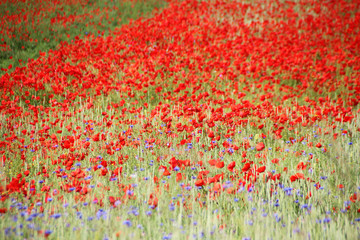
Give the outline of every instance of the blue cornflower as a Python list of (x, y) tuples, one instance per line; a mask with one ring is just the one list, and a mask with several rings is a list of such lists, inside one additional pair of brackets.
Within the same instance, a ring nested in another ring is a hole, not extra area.
[(11, 227), (7, 227), (9, 228), (5, 228), (4, 233), (5, 231), (5, 236), (9, 236), (11, 233)]
[(77, 213), (76, 211), (77, 218), (82, 219), (83, 217), (82, 213), (78, 211)]
[(303, 209), (307, 209), (308, 208), (308, 204), (304, 204), (300, 207)]
[(123, 223), (123, 225), (126, 225), (127, 227), (131, 227), (132, 225), (131, 221), (129, 220), (125, 220)]
[(49, 217), (56, 219), (60, 218), (62, 215), (59, 213), (57, 213), (52, 215)]

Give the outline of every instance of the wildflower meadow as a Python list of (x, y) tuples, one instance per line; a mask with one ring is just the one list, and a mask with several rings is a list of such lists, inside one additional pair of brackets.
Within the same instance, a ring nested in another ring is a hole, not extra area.
[(360, 0), (355, 0), (165, 0), (22, 0), (0, 0), (0, 239), (264, 239), (360, 239)]

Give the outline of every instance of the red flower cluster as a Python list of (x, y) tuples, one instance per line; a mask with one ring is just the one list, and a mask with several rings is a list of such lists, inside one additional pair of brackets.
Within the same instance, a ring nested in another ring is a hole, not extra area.
[[(302, 4), (294, 3), (285, 8), (280, 3), (274, 8), (263, 7), (263, 0), (245, 4), (241, 1), (205, 1), (187, 0), (170, 2), (168, 8), (149, 19), (140, 19), (113, 31), (109, 37), (90, 37), (86, 39), (76, 39), (71, 43), (62, 42), (56, 50), (52, 50), (24, 66), (2, 76), (0, 80), (0, 113), (4, 120), (0, 123), (5, 136), (0, 143), (1, 164), (17, 171), (0, 191), (2, 202), (11, 195), (20, 194), (40, 202), (44, 193), (46, 203), (53, 196), (60, 201), (67, 196), (74, 197), (76, 201), (98, 198), (90, 186), (92, 175), (116, 183), (116, 194), (107, 198), (111, 206), (137, 200), (132, 181), (139, 177), (128, 169), (138, 165), (156, 167), (144, 181), (151, 179), (152, 187), (147, 203), (153, 208), (158, 207), (160, 195), (171, 187), (167, 183), (160, 189), (160, 181), (173, 178), (182, 183), (181, 192), (193, 187), (202, 188), (206, 186), (211, 199), (215, 199), (223, 193), (234, 194), (246, 188), (249, 192), (261, 181), (271, 183), (273, 194), (280, 181), (296, 184), (304, 179), (314, 182), (306, 172), (316, 160), (309, 154), (309, 162), (295, 164), (297, 173), (282, 179), (290, 167), (282, 160), (290, 154), (299, 158), (303, 153), (299, 151), (289, 152), (286, 146), (304, 146), (315, 151), (327, 152), (321, 140), (308, 140), (309, 134), (299, 135), (299, 129), (313, 127), (320, 134), (338, 136), (336, 124), (351, 122), (358, 116), (356, 110), (360, 100), (360, 57), (359, 15), (342, 14), (357, 4), (343, 1)], [(54, 177), (57, 181), (56, 195), (53, 191), (55, 187), (46, 181)], [(111, 188), (98, 183), (96, 187), (106, 192)], [(35, 184), (34, 178), (44, 178), (46, 183)], [(319, 122), (325, 122), (326, 128), (315, 128)], [(271, 171), (270, 166), (274, 168), (281, 166), (282, 172)], [(349, 200), (356, 203), (358, 196), (353, 194)], [(193, 196), (202, 207), (201, 196)], [(339, 134), (346, 136), (353, 134), (346, 131)], [(270, 155), (268, 151), (276, 152), (277, 157)], [(313, 197), (314, 191), (308, 193), (307, 198)], [(193, 169), (199, 170), (191, 176)], [(251, 131), (259, 133), (254, 137)], [(95, 203), (104, 204), (101, 200)]]

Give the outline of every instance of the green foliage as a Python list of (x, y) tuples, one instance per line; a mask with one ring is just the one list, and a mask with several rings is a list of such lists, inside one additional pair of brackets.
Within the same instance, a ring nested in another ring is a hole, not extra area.
[[(1, 33), (2, 31), (1, 43), (7, 46), (0, 49), (0, 68), (8, 69), (9, 65), (12, 65), (9, 71), (22, 66), (30, 59), (35, 59), (39, 57), (41, 52), (46, 52), (51, 49), (55, 49), (63, 41), (70, 42), (77, 37), (81, 39), (89, 35), (100, 36), (107, 36), (110, 31), (124, 24), (128, 24), (131, 19), (137, 19), (143, 16), (147, 16), (155, 9), (160, 9), (167, 4), (163, 1), (156, 0), (144, 1), (133, 1), (135, 2), (106, 0), (104, 1), (97, 0), (95, 1), (79, 1), (79, 3), (68, 5), (64, 1), (64, 4), (56, 4), (52, 5), (51, 1), (37, 2), (39, 1), (27, 1), (27, 5), (21, 2), (15, 3), (6, 2), (0, 5), (0, 17), (15, 15), (19, 14), (23, 18), (15, 17), (21, 21), (5, 21), (0, 28)], [(0, 76), (6, 72), (0, 71)], [(52, 9), (47, 12), (47, 8)]]

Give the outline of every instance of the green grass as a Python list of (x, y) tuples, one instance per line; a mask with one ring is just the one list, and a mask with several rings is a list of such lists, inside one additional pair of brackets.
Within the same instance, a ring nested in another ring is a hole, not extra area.
[[(141, 1), (136, 1), (132, 2), (128, 1), (97, 0), (95, 1), (79, 1), (85, 4), (55, 4), (45, 1), (41, 2), (35, 1), (12, 3), (7, 2), (0, 5), (0, 16), (16, 15), (23, 11), (28, 14), (22, 14), (18, 22), (3, 21), (3, 26), (0, 26), (1, 36), (1, 43), (6, 43), (7, 48), (0, 49), (0, 68), (8, 69), (9, 65), (13, 66), (8, 72), (12, 71), (17, 67), (24, 66), (29, 59), (35, 59), (39, 57), (41, 52), (46, 52), (51, 49), (56, 49), (61, 42), (70, 42), (77, 37), (82, 39), (89, 35), (98, 36), (107, 36), (111, 30), (119, 27), (123, 24), (129, 23), (130, 19), (137, 19), (144, 16), (149, 16), (154, 9), (159, 9), (165, 6), (166, 2), (157, 0)], [(52, 23), (51, 19), (63, 19), (68, 21), (54, 22)], [(81, 18), (72, 20), (74, 19), (70, 16), (77, 16)], [(0, 71), (0, 76), (4, 75), (5, 71)]]
[[(92, 143), (90, 149), (78, 153), (84, 153), (87, 161), (82, 161), (82, 169), (92, 166), (88, 160), (100, 155), (108, 161), (116, 161), (120, 155), (128, 155), (129, 159), (123, 166), (123, 176), (119, 183), (124, 185), (137, 184), (133, 189), (136, 200), (121, 200), (121, 204), (115, 208), (111, 207), (107, 200), (109, 196), (123, 196), (122, 192), (118, 187), (117, 181), (111, 182), (95, 173), (90, 181), (95, 187), (84, 199), (90, 205), (84, 206), (82, 201), (76, 200), (67, 195), (65, 201), (55, 197), (52, 203), (45, 205), (45, 216), (35, 224), (44, 229), (50, 229), (54, 231), (48, 239), (69, 238), (87, 239), (91, 236), (95, 239), (102, 239), (106, 236), (116, 240), (117, 234), (123, 239), (159, 239), (168, 234), (172, 233), (172, 239), (183, 239), (194, 234), (198, 237), (204, 235), (204, 239), (237, 239), (244, 236), (250, 236), (254, 239), (285, 238), (303, 239), (309, 236), (314, 239), (337, 239), (341, 238), (354, 239), (358, 237), (352, 222), (356, 216), (355, 211), (358, 205), (352, 205), (351, 211), (344, 213), (339, 212), (344, 208), (344, 203), (360, 184), (359, 179), (359, 133), (354, 124), (336, 123), (336, 132), (345, 129), (352, 132), (353, 145), (349, 145), (349, 136), (339, 136), (338, 141), (333, 141), (332, 134), (326, 135), (317, 132), (320, 128), (324, 129), (328, 128), (326, 120), (319, 122), (317, 127), (297, 128), (292, 131), (284, 130), (284, 140), (265, 139), (264, 143), (272, 148), (267, 155), (267, 169), (282, 173), (282, 184), (286, 187), (290, 186), (294, 189), (289, 197), (280, 187), (273, 193), (269, 190), (275, 185), (270, 181), (265, 184), (261, 181), (256, 184), (255, 191), (249, 193), (245, 190), (234, 195), (223, 193), (215, 200), (209, 199), (209, 195), (201, 200), (206, 202), (203, 208), (198, 207), (199, 203), (186, 196), (195, 196), (199, 193), (207, 193), (208, 189), (199, 190), (194, 187), (195, 180), (190, 176), (196, 176), (201, 169), (197, 166), (193, 171), (189, 168), (183, 172), (187, 178), (182, 181), (185, 185), (189, 184), (193, 187), (188, 190), (182, 189), (175, 180), (175, 173), (168, 179), (164, 177), (165, 183), (160, 182), (159, 189), (163, 192), (159, 197), (159, 204), (156, 210), (149, 209), (146, 202), (156, 185), (151, 178), (145, 182), (144, 178), (154, 175), (160, 176), (158, 169), (160, 165), (166, 165), (171, 154), (180, 159), (190, 159), (195, 162), (204, 159), (210, 159), (214, 152), (210, 151), (206, 152), (200, 147), (202, 143), (209, 144), (209, 139), (203, 134), (199, 134), (200, 139), (199, 144), (194, 143), (194, 149), (187, 151), (185, 146), (172, 149), (165, 148), (160, 145), (156, 146), (153, 151), (139, 151), (145, 147), (143, 140), (153, 136), (139, 132), (145, 120), (132, 114), (120, 115), (121, 111), (107, 110), (111, 98), (100, 98), (94, 102), (95, 108), (87, 110), (84, 105), (78, 105), (79, 112), (64, 119), (63, 126), (73, 123), (81, 128), (85, 127), (84, 120), (95, 120), (94, 132), (108, 132), (116, 135), (129, 128), (127, 120), (139, 120), (134, 124), (132, 138), (141, 138), (139, 149), (129, 146), (125, 147), (119, 152), (109, 156), (103, 148), (103, 143)], [(37, 159), (25, 167), (35, 172), (40, 171), (42, 164), (50, 166), (50, 158), (55, 159), (71, 153), (67, 150), (59, 151), (55, 149), (48, 153), (48, 158), (42, 159), (41, 151), (33, 152), (26, 150), (27, 159)], [(271, 121), (265, 121), (265, 128), (261, 130), (249, 126), (236, 130), (241, 132), (231, 138), (238, 146), (246, 136), (252, 146), (257, 143), (259, 134), (268, 132)], [(312, 171), (304, 170), (305, 175), (316, 182), (305, 181), (290, 183), (289, 176), (297, 172), (296, 165), (301, 161), (311, 164)], [(26, 218), (20, 218), (16, 224), (12, 223), (17, 232), (23, 232), (25, 237), (30, 235), (39, 236), (36, 231), (28, 227), (22, 230), (18, 226), (22, 223), (27, 225)], [(52, 189), (60, 189), (62, 183), (67, 181), (50, 174), (43, 184), (52, 185)], [(118, 118), (110, 128), (98, 125), (102, 120), (103, 111)], [(14, 208), (10, 213), (1, 217), (0, 226), (2, 230), (8, 227), (13, 215), (21, 211)], [(106, 217), (96, 220), (99, 206), (92, 203), (95, 197), (103, 200), (104, 204), (101, 208), (108, 211)], [(171, 212), (168, 207), (171, 202), (184, 201), (190, 201), (193, 209), (186, 209), (181, 205)], [(11, 179), (20, 171), (18, 165), (13, 167), (7, 166), (0, 171)], [(326, 153), (314, 147), (308, 148), (307, 143), (312, 142), (316, 143), (319, 138), (328, 149)], [(235, 160), (238, 167), (241, 166), (239, 153), (225, 156), (225, 165)], [(290, 137), (298, 138), (300, 136), (307, 136), (303, 143), (290, 144), (285, 141)], [(39, 209), (34, 199), (30, 200), (20, 197), (16, 200), (29, 206), (35, 203), (35, 209)], [(31, 175), (27, 179), (35, 180), (38, 192), (42, 185), (37, 182), (44, 179), (40, 176)], [(254, 157), (256, 150), (249, 150), (247, 158), (258, 163), (260, 159)], [(159, 133), (157, 138), (163, 143), (175, 140)], [(60, 129), (63, 130), (63, 136), (72, 135), (63, 127), (50, 129), (49, 135)], [(7, 155), (13, 164), (22, 160), (13, 155)], [(155, 131), (160, 131), (161, 127), (155, 117), (153, 121)], [(49, 122), (55, 121), (57, 117), (52, 117), (51, 112), (40, 119), (50, 117)], [(49, 217), (54, 213), (59, 213), (63, 216), (56, 220)], [(281, 159), (279, 166), (270, 162), (274, 157)], [(319, 181), (324, 190), (316, 190), (314, 184)], [(301, 152), (305, 151), (306, 155), (294, 156), (293, 151)], [(222, 170), (212, 169), (210, 175), (219, 174)], [(126, 220), (130, 220), (132, 224), (130, 228), (122, 223)], [(327, 223), (316, 223), (325, 219), (332, 219)], [(225, 223), (227, 227), (220, 231), (218, 227)], [(42, 145), (37, 141), (28, 148)], [(340, 183), (346, 187), (342, 190), (336, 187)], [(310, 190), (313, 197), (304, 199)], [(164, 156), (164, 160), (156, 161), (157, 156)], [(204, 152), (204, 156), (199, 158), (198, 151)], [(4, 207), (16, 204), (8, 201)], [(124, 107), (131, 108), (131, 103), (127, 102)], [(35, 125), (37, 129), (41, 129), (41, 122)], [(321, 176), (327, 176), (327, 180), (319, 180)], [(170, 184), (170, 190), (166, 190), (165, 184)], [(147, 216), (146, 211), (152, 211), (151, 216)], [(283, 172), (284, 167), (288, 168), (290, 172)], [(150, 160), (154, 160), (153, 166), (149, 166)], [(223, 131), (224, 135), (227, 128), (223, 125)], [(304, 203), (311, 207), (304, 209)], [(70, 206), (63, 207), (64, 201)], [(24, 143), (29, 143), (31, 139), (26, 139)], [(225, 149), (220, 145), (218, 151)], [(310, 151), (314, 157), (309, 159)], [(181, 133), (177, 139), (183, 139)], [(135, 229), (140, 224), (142, 229)], [(139, 114), (146, 115), (144, 110)], [(22, 118), (21, 122), (29, 121)], [(187, 121), (180, 120), (184, 125)], [(69, 112), (74, 112), (70, 106)], [(110, 140), (114, 138), (107, 134)], [(251, 134), (255, 137), (249, 140)], [(115, 166), (109, 166), (110, 171)], [(280, 206), (275, 206), (278, 200)], [(88, 217), (96, 218), (90, 221)]]

